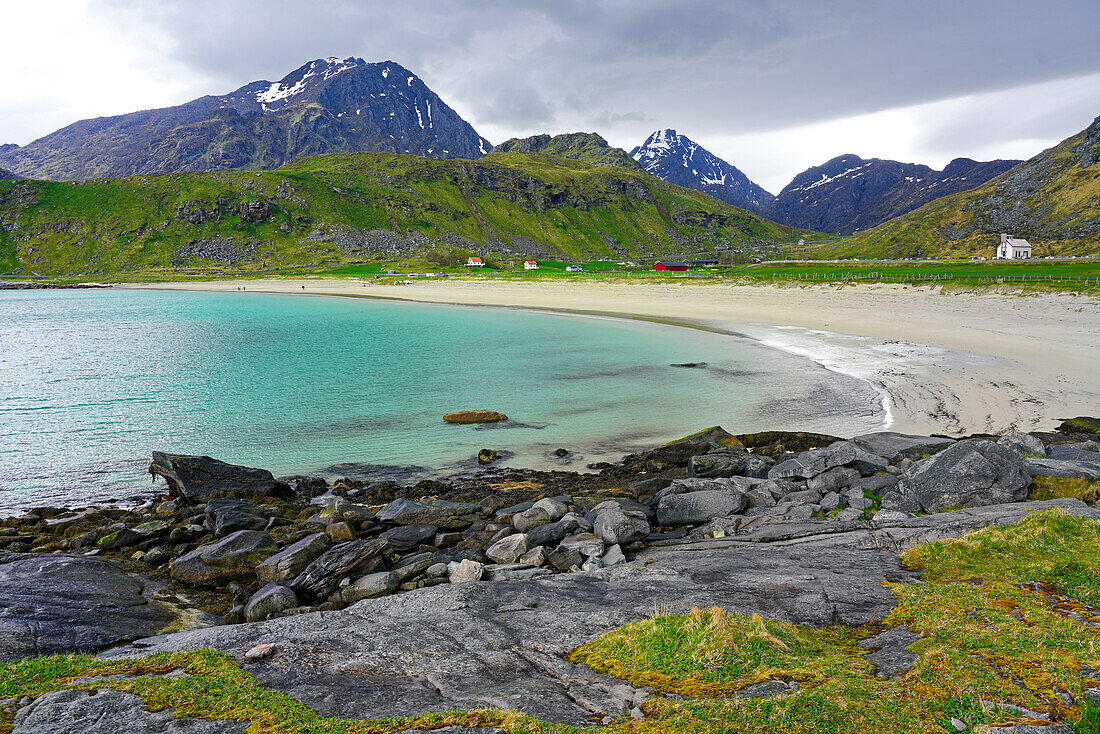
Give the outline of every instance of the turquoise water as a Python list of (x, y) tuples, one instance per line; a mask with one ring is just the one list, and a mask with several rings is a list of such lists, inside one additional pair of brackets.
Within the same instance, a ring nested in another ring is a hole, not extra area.
[[(73, 504), (129, 497), (151, 490), (145, 470), (153, 450), (206, 455), (283, 474), (321, 472), (339, 463), (329, 474), (384, 472), (376, 467), (416, 467), (438, 471), (468, 464), (483, 446), (510, 453), (511, 466), (555, 466), (554, 448), (568, 448), (573, 468), (719, 423), (734, 432), (778, 428), (853, 433), (879, 426), (877, 394), (861, 382), (745, 339), (633, 321), (507, 310), (452, 307), (309, 296), (119, 290), (0, 291), (0, 511), (46, 504)], [(502, 428), (444, 425), (443, 413), (476, 407), (504, 411), (513, 420)], [(684, 362), (707, 362), (703, 370), (670, 366)]]

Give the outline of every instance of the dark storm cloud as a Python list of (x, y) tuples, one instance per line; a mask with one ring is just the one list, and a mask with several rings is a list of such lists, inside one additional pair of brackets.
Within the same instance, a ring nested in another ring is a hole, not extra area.
[(718, 131), (727, 134), (787, 126), (1100, 71), (1100, 44), (1094, 43), (1100, 4), (1092, 0), (1054, 2), (906, 0), (854, 3), (847, 0), (697, 0), (525, 1), (521, 0), (366, 2), (344, 0), (316, 3), (228, 0), (147, 3), (142, 0), (97, 0), (96, 8), (125, 22), (128, 16), (158, 24), (175, 43), (172, 48), (149, 48), (149, 54), (165, 54), (227, 90), (251, 78), (276, 78), (311, 57), (356, 54), (372, 60), (393, 59), (421, 74), (440, 94), (485, 125), (521, 131), (558, 120), (604, 122), (625, 111), (642, 110), (655, 119), (663, 112), (699, 134)]

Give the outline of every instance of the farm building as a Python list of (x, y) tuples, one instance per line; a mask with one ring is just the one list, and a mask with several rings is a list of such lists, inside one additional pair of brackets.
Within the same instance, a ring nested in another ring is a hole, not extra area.
[(583, 266), (579, 265), (569, 265), (564, 269), (568, 272), (584, 272)]
[(468, 258), (467, 263), (466, 262), (467, 267), (484, 267), (484, 263), (481, 257), (476, 256), (472, 256)]
[(1012, 238), (1008, 235), (1003, 233), (1000, 236), (1000, 243), (996, 251), (995, 259), (1024, 259), (1032, 257), (1032, 245), (1025, 239)]
[(701, 258), (696, 258), (690, 261), (690, 265), (693, 267), (705, 267), (716, 266), (720, 263), (717, 258), (709, 257), (705, 257)]
[(665, 262), (659, 261), (654, 265), (653, 270), (658, 271), (685, 271), (689, 270), (689, 264), (682, 262)]
[(537, 262), (533, 260), (528, 260), (524, 262), (524, 270), (538, 270), (539, 266)]

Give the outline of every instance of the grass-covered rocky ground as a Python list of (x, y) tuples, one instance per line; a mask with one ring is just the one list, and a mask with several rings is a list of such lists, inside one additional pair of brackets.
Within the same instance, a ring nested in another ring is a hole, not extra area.
[(590, 259), (711, 250), (717, 247), (757, 249), (796, 239), (803, 231), (785, 227), (697, 192), (668, 184), (642, 172), (537, 154), (496, 153), (479, 160), (443, 160), (377, 153), (323, 155), (298, 160), (276, 170), (157, 175), (72, 182), (0, 180), (0, 273), (28, 275), (162, 275), (197, 269), (257, 271), (298, 266), (334, 265), (382, 256), (434, 255), (438, 261), (464, 261), (467, 253), (507, 253), (563, 259)]
[[(1100, 732), (1100, 709), (1089, 703), (1087, 689), (1100, 687), (1100, 560), (1100, 523), (1055, 510), (1036, 513), (1013, 526), (984, 528), (958, 539), (917, 546), (902, 556), (906, 565), (921, 571), (921, 582), (893, 584), (898, 606), (881, 622), (863, 627), (808, 627), (730, 614), (719, 608), (695, 609), (688, 615), (659, 615), (612, 631), (572, 652), (571, 659), (660, 692), (645, 703), (645, 719), (622, 719), (606, 727), (608, 731), (641, 734), (672, 732), (865, 732), (896, 733), (972, 730), (1051, 719), (1071, 723), (1081, 734)], [(250, 732), (393, 732), (412, 727), (433, 728), (445, 725), (494, 726), (510, 732), (575, 732), (575, 728), (543, 723), (519, 713), (488, 710), (429, 715), (398, 720), (356, 721), (326, 719), (282, 693), (267, 691), (226, 654), (206, 650), (123, 660), (102, 660), (81, 656), (57, 656), (0, 664), (0, 697), (10, 702), (0, 715), (0, 731), (10, 730), (14, 700), (68, 687), (117, 689), (140, 694), (154, 711), (172, 707), (179, 718), (236, 718), (253, 722)], [(921, 636), (909, 649), (918, 656), (912, 668), (893, 679), (880, 678), (859, 643), (884, 629), (903, 625)], [(1048, 480), (1031, 494), (1090, 496), (1100, 490), (1100, 483)], [(737, 698), (736, 692), (748, 685), (775, 679), (797, 684), (788, 693), (768, 698)], [(176, 669), (191, 675), (160, 677)], [(88, 676), (122, 676), (89, 680)]]

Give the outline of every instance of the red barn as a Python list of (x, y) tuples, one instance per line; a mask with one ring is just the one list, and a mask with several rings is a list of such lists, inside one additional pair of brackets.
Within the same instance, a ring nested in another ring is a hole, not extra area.
[(652, 269), (656, 271), (685, 271), (689, 270), (689, 264), (682, 262), (664, 262), (658, 261)]

